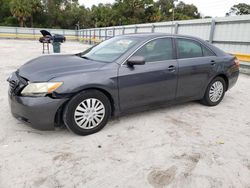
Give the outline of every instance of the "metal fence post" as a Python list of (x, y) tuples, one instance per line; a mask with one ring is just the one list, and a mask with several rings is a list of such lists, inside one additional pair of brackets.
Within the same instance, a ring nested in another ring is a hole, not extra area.
[(89, 43), (89, 30), (87, 28), (86, 33), (86, 42)]
[(115, 27), (113, 27), (113, 38), (115, 35)]
[(123, 25), (122, 31), (122, 35), (126, 34), (125, 33), (125, 27)]
[(213, 43), (214, 34), (215, 28), (216, 23), (214, 19), (212, 19), (211, 22), (210, 32), (209, 37), (209, 42), (212, 43)]
[(86, 43), (90, 42), (89, 41), (89, 31), (90, 30), (86, 29)]
[(16, 38), (18, 38), (18, 30), (16, 26), (15, 30)]
[(137, 33), (137, 26), (135, 26), (134, 31), (134, 33)]
[(176, 23), (175, 24), (175, 28), (174, 33), (177, 34), (178, 34), (178, 25), (180, 24)]
[(92, 32), (91, 28), (90, 30), (89, 28), (89, 42), (91, 45)]
[(84, 44), (85, 42), (85, 37), (86, 39), (85, 34), (86, 30), (84, 28), (82, 31), (82, 36)]
[(101, 40), (101, 29), (99, 27), (99, 35), (98, 33), (99, 37), (99, 43)]
[(35, 32), (35, 28), (33, 28), (33, 35), (34, 39), (36, 39)]
[(107, 38), (107, 28), (105, 28), (105, 41)]
[(78, 35), (78, 41), (80, 41), (81, 40), (82, 30), (79, 30)]
[(89, 32), (90, 31), (89, 35), (90, 33), (90, 44), (92, 44), (92, 30), (90, 28)]
[(154, 33), (155, 29), (155, 25), (153, 23), (151, 27), (151, 32)]

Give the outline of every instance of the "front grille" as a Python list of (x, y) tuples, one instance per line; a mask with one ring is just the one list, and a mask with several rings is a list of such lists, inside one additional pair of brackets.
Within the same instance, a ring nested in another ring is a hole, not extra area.
[(14, 91), (17, 86), (16, 81), (12, 80), (9, 81), (10, 91), (12, 93)]
[(9, 90), (11, 94), (19, 95), (22, 89), (28, 84), (27, 80), (21, 77), (18, 73), (19, 72), (14, 72), (11, 76), (8, 81), (9, 81)]

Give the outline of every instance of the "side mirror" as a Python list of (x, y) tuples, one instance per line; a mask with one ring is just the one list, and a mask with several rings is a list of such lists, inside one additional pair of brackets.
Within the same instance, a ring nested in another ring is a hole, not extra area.
[(127, 63), (129, 66), (140, 65), (144, 65), (145, 63), (145, 58), (142, 56), (134, 56), (130, 57), (127, 61)]

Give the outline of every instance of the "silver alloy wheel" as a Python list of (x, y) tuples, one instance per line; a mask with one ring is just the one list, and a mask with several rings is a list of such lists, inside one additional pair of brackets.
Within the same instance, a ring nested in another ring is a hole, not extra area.
[(210, 88), (209, 93), (209, 97), (212, 102), (217, 102), (221, 99), (223, 92), (223, 86), (222, 82), (218, 81), (214, 82)]
[(74, 119), (76, 124), (80, 127), (86, 129), (92, 129), (98, 126), (102, 121), (105, 115), (105, 108), (103, 103), (99, 100), (95, 98), (89, 98), (87, 99), (86, 99), (79, 104), (75, 110), (74, 115)]

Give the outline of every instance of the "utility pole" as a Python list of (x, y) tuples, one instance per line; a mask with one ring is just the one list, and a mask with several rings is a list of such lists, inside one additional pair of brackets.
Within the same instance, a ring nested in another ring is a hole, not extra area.
[(169, 12), (172, 13), (172, 23), (171, 30), (171, 34), (173, 34), (174, 27), (175, 13), (175, 2), (178, 2), (178, 0), (174, 1), (176, 0), (174, 0), (173, 4), (173, 8), (169, 9)]
[(76, 28), (76, 30), (79, 30), (80, 29), (80, 25), (78, 20), (77, 24), (75, 24)]
[(173, 7), (172, 21), (171, 34), (173, 34), (174, 23), (174, 19), (176, 18), (174, 18), (175, 12), (175, 7)]
[(174, 7), (168, 10), (170, 11), (168, 12), (172, 13), (172, 23), (171, 30), (171, 34), (173, 34), (174, 20)]
[(80, 27), (79, 20), (76, 25), (75, 23), (76, 35), (79, 40), (79, 31)]

